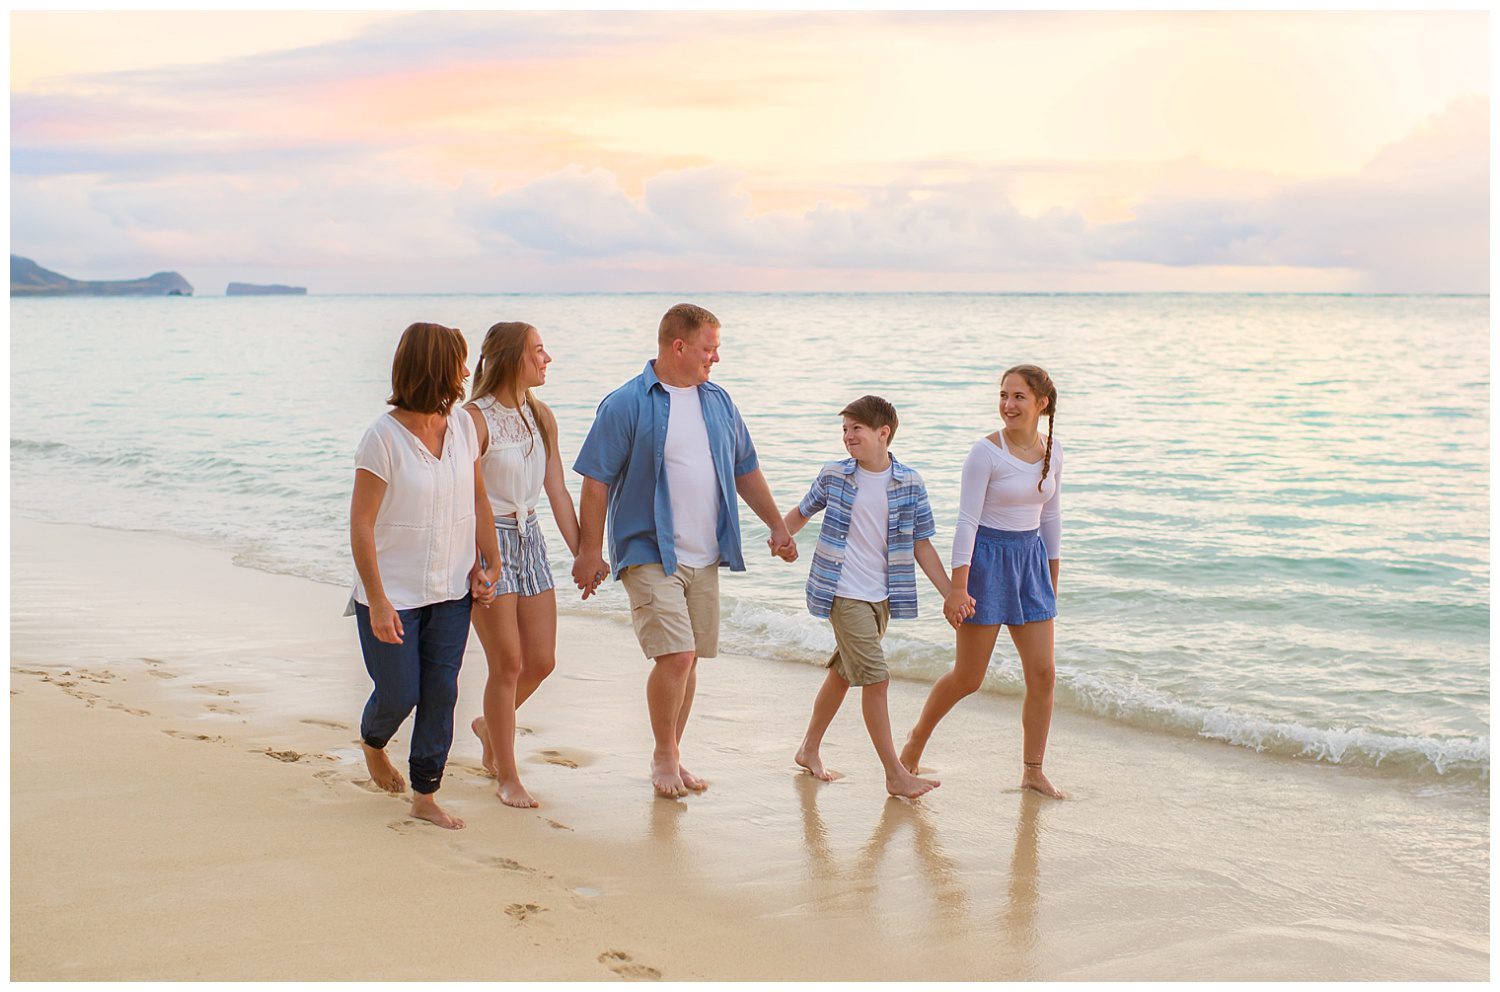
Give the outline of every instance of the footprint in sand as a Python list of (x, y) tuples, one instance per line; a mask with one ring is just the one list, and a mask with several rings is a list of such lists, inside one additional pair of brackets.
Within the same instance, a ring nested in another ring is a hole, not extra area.
[(279, 751), (268, 748), (258, 753), (263, 753), (279, 761), (290, 763), (300, 761), (304, 755), (294, 750)]
[(519, 922), (523, 922), (547, 910), (543, 907), (531, 903), (523, 904), (510, 904), (505, 910), (506, 914)]
[(225, 738), (218, 736), (205, 735), (175, 730), (164, 730), (163, 733), (167, 735), (178, 739), (194, 741), (218, 743), (226, 743)]
[(572, 831), (574, 828), (571, 827), (546, 817), (539, 817), (550, 826), (555, 829)]
[(214, 687), (202, 684), (196, 684), (192, 687), (197, 689), (223, 697), (231, 695), (231, 690)]
[(393, 821), (387, 824), (387, 828), (392, 830), (400, 834), (410, 834), (417, 828), (421, 826), (420, 821), (409, 818), (407, 819)]
[(179, 676), (171, 673), (156, 669), (148, 670), (149, 674), (155, 677), (163, 679), (175, 679)]
[(208, 712), (229, 715), (240, 715), (242, 711), (231, 707), (223, 706), (216, 704), (209, 704), (206, 708)]
[(150, 716), (149, 711), (130, 707), (124, 705), (119, 703), (112, 703), (107, 707), (114, 710), (121, 710), (131, 715), (142, 716)]
[(499, 856), (482, 859), (484, 863), (503, 870), (525, 873), (532, 873), (536, 870), (513, 859)]
[(302, 719), (300, 723), (344, 731), (350, 729), (348, 725), (331, 720), (317, 719)]
[(596, 959), (624, 980), (654, 981), (662, 979), (662, 973), (658, 969), (634, 962), (630, 954), (617, 950), (609, 950), (600, 954)]
[(25, 669), (14, 666), (11, 670), (15, 673), (36, 676), (47, 676), (51, 673), (45, 670)]
[(594, 755), (580, 750), (546, 749), (534, 753), (530, 759), (534, 762), (544, 763), (572, 769), (580, 768), (593, 763), (597, 759)]

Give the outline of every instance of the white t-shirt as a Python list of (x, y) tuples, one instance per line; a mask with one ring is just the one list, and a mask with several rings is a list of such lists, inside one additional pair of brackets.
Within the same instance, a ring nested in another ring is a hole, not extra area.
[(877, 603), (888, 599), (888, 487), (893, 470), (888, 466), (884, 472), (871, 472), (855, 467), (857, 490), (852, 508), (843, 564), (835, 594), (840, 597)]
[[(434, 458), (427, 446), (389, 413), (380, 417), (365, 433), (356, 449), (355, 468), (369, 471), (387, 483), (374, 526), (377, 564), (385, 592), (395, 610), (405, 610), (463, 598), (469, 592), (469, 574), (477, 554), (474, 469), (479, 455), (477, 433), (469, 413), (455, 403), (448, 416), (441, 458)], [(353, 598), (368, 607), (369, 599), (356, 570)]]
[(664, 449), (664, 462), (673, 523), (673, 543), (679, 564), (695, 568), (717, 565), (720, 558), (717, 535), (720, 494), (697, 386), (677, 387), (662, 383), (669, 394), (669, 419)]
[(951, 563), (954, 568), (970, 564), (978, 526), (1013, 531), (1039, 530), (1049, 559), (1060, 558), (1060, 497), (1063, 454), (1061, 442), (1054, 442), (1047, 476), (1038, 490), (1043, 462), (1029, 463), (983, 437), (973, 445), (962, 467), (960, 499)]

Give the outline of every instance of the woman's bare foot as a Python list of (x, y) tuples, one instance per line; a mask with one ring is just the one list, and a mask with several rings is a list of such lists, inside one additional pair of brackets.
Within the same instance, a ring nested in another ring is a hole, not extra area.
[(1060, 799), (1066, 798), (1064, 793), (1051, 784), (1040, 768), (1036, 767), (1025, 767), (1022, 780), (1020, 784), (1022, 789), (1031, 789), (1053, 798)]
[(905, 773), (893, 777), (888, 775), (886, 781), (887, 792), (892, 796), (913, 799), (925, 794), (940, 786), (940, 781), (921, 778), (909, 773)]
[(687, 791), (677, 760), (673, 757), (654, 757), (651, 766), (651, 776), (653, 787), (658, 795), (669, 798), (676, 798), (685, 795)]
[(688, 790), (696, 792), (702, 792), (707, 790), (709, 783), (705, 780), (694, 775), (679, 763), (678, 770), (684, 785)]
[(910, 734), (899, 755), (899, 762), (911, 775), (916, 775), (919, 771), (919, 763), (924, 747), (917, 744)]
[(371, 779), (380, 789), (393, 793), (404, 792), (406, 785), (405, 780), (390, 761), (384, 749), (374, 748), (362, 741), (361, 745)]
[(537, 808), (539, 804), (522, 785), (519, 779), (497, 782), (496, 795), (508, 806), (519, 808)]
[(813, 778), (823, 781), (832, 781), (835, 777), (835, 773), (825, 768), (816, 749), (810, 750), (804, 745), (799, 749), (794, 757), (795, 762), (809, 773)]
[(497, 778), (497, 773), (493, 758), (491, 745), (483, 715), (475, 718), (471, 723), (471, 728), (482, 744), (482, 766), (486, 775)]
[(446, 829), (462, 829), (465, 825), (463, 820), (444, 811), (436, 803), (431, 794), (414, 793), (411, 811), (412, 816), (426, 820)]

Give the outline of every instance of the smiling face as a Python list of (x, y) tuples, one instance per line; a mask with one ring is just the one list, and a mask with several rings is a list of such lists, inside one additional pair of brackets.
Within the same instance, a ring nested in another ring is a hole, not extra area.
[(880, 464), (885, 460), (891, 429), (888, 425), (875, 430), (847, 415), (843, 415), (842, 435), (844, 446), (851, 456), (861, 463)]
[(539, 332), (533, 328), (528, 331), (524, 348), (521, 354), (518, 370), (518, 384), (523, 390), (545, 385), (548, 366), (553, 359), (546, 351)]
[(1046, 413), (1047, 399), (1036, 395), (1024, 377), (1019, 374), (1013, 373), (1006, 376), (1002, 382), (998, 407), (1004, 428), (1024, 433), (1030, 433), (1036, 429), (1040, 416)]
[(702, 325), (687, 338), (675, 340), (672, 345), (674, 357), (677, 361), (678, 371), (695, 384), (700, 384), (709, 380), (713, 364), (719, 362), (720, 328), (715, 324)]

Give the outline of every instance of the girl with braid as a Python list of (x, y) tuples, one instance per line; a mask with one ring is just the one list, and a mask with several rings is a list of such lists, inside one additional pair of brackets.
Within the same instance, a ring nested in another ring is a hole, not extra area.
[[(1021, 786), (1055, 798), (1065, 798), (1041, 770), (1052, 714), (1054, 681), (1053, 628), (1059, 572), (1062, 451), (1054, 436), (1057, 390), (1047, 373), (1035, 365), (1018, 365), (1003, 374), (998, 405), (1003, 427), (975, 443), (963, 465), (959, 511), (952, 557), (952, 589), (943, 611), (958, 626), (955, 667), (936, 681), (899, 758), (913, 775), (935, 726), (959, 700), (980, 688), (1001, 627), (1005, 624), (1020, 657), (1026, 688), (1022, 709), (1023, 767)], [(1037, 428), (1042, 414), (1048, 418), (1048, 434), (1042, 437)]]

